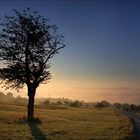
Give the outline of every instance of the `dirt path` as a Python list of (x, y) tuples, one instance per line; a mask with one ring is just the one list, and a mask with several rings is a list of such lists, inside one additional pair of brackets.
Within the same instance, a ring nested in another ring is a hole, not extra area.
[(133, 125), (134, 129), (135, 139), (133, 140), (140, 140), (140, 116), (130, 113), (126, 112), (122, 113), (127, 116), (131, 121)]

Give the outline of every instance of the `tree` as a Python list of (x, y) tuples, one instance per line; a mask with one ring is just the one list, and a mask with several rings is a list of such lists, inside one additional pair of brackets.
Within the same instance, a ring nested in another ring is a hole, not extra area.
[(0, 77), (1, 81), (5, 86), (7, 88), (11, 88), (18, 89), (22, 88), (26, 85), (27, 87), (29, 100), (28, 103), (28, 111), (27, 116), (28, 120), (32, 120), (34, 113), (34, 99), (36, 92), (37, 87), (42, 83), (47, 83), (51, 79), (51, 75), (49, 71), (50, 65), (50, 59), (56, 54), (58, 54), (59, 50), (65, 47), (63, 36), (58, 34), (56, 25), (52, 25), (48, 23), (48, 20), (43, 17), (39, 15), (37, 11), (32, 12), (28, 7), (27, 9), (20, 12), (16, 10), (13, 10), (15, 14), (14, 16), (5, 16), (4, 20), (1, 22), (0, 41), (0, 61), (5, 65), (0, 68)]
[(79, 107), (83, 106), (83, 103), (81, 101), (75, 100), (73, 103), (72, 101), (70, 105), (73, 107)]
[(113, 106), (114, 107), (117, 109), (121, 110), (123, 107), (124, 106), (120, 103), (114, 103)]
[(99, 108), (110, 107), (112, 105), (110, 103), (104, 100), (100, 102), (97, 102), (95, 105), (95, 107)]
[(123, 110), (126, 111), (130, 111), (130, 105), (127, 103), (125, 103), (121, 106), (123, 106)]

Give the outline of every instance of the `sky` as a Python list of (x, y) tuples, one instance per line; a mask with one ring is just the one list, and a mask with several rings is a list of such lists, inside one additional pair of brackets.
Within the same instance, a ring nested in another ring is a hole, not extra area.
[[(13, 15), (12, 9), (23, 10), (29, 7), (33, 10), (37, 10), (40, 15), (50, 19), (50, 23), (58, 26), (58, 32), (64, 35), (67, 46), (57, 55), (51, 60), (51, 68), (52, 78), (48, 84), (40, 86), (37, 90), (37, 97), (50, 97), (57, 98), (61, 97), (73, 99), (78, 99), (88, 101), (92, 101), (107, 100), (111, 102), (126, 102), (139, 104), (140, 98), (140, 27), (140, 1), (130, 0), (59, 0), (37, 0), (33, 1), (23, 0), (16, 1), (16, 0), (7, 1), (0, 1), (0, 17), (2, 18), (5, 14), (9, 15)], [(26, 96), (26, 87), (21, 91), (21, 95)], [(3, 91), (2, 87), (0, 90)]]

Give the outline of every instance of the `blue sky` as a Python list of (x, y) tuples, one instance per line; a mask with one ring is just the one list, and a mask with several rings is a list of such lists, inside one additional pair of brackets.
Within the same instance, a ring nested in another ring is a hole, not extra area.
[[(68, 95), (62, 94), (64, 95), (59, 94), (67, 91), (74, 87), (82, 87), (89, 88), (91, 94), (95, 94), (94, 90), (90, 90), (92, 88), (113, 88), (115, 89), (121, 87), (138, 88), (140, 84), (140, 16), (140, 2), (133, 0), (126, 0), (122, 1), (118, 0), (98, 0), (100, 1), (84, 0), (57, 0), (43, 1), (36, 0), (32, 1), (22, 0), (16, 1), (0, 1), (0, 17), (6, 14), (13, 14), (11, 9), (16, 8), (14, 9), (20, 10), (25, 9), (29, 6), (32, 10), (36, 10), (43, 16), (50, 19), (50, 23), (56, 24), (59, 28), (60, 33), (64, 34), (66, 43), (68, 44), (52, 61), (52, 66), (51, 70), (54, 77), (50, 83), (56, 83), (52, 84), (51, 88), (57, 86), (59, 82), (59, 87), (63, 87), (65, 82), (65, 88), (68, 88), (64, 91), (61, 90), (52, 92), (50, 89), (50, 94), (67, 97)], [(71, 90), (71, 95), (77, 93)], [(79, 94), (75, 97), (78, 98)]]

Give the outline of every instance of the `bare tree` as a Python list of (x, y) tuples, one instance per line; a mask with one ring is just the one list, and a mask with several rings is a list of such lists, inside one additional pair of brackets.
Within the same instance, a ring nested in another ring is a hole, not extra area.
[(39, 15), (37, 11), (31, 12), (30, 8), (26, 8), (28, 9), (21, 12), (14, 10), (15, 16), (6, 16), (1, 23), (0, 40), (0, 60), (3, 64), (0, 69), (0, 79), (3, 84), (8, 88), (20, 89), (27, 85), (28, 95), (29, 99), (28, 104), (28, 120), (32, 120), (34, 116), (34, 99), (36, 92), (37, 87), (42, 83), (47, 82), (51, 77), (49, 70), (50, 66), (50, 60), (54, 55), (58, 53), (60, 49), (65, 47), (63, 36), (57, 33), (57, 27), (48, 23), (48, 20), (43, 17)]

